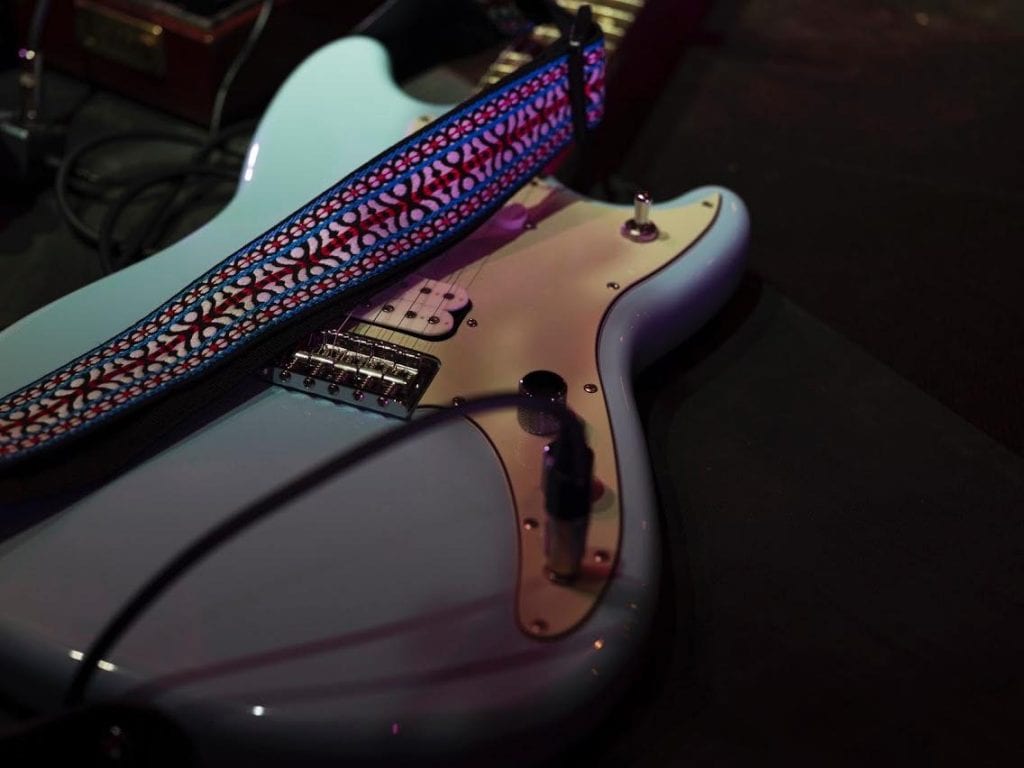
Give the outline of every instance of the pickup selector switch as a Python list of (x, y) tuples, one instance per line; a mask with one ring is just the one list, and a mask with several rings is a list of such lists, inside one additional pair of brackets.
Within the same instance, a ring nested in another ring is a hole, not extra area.
[[(564, 379), (554, 372), (543, 370), (529, 372), (520, 379), (518, 391), (521, 395), (545, 403), (566, 404), (567, 385)], [(551, 435), (557, 433), (560, 426), (558, 418), (552, 415), (526, 406), (518, 408), (518, 422), (525, 431), (534, 435)]]
[(645, 191), (639, 191), (634, 198), (634, 216), (622, 225), (621, 233), (625, 238), (638, 243), (646, 243), (657, 239), (660, 231), (650, 218), (652, 203), (651, 195)]

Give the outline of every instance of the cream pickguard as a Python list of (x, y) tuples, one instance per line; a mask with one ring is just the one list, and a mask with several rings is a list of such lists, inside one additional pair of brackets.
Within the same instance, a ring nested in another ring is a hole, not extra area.
[[(489, 225), (420, 272), (359, 307), (340, 329), (436, 358), (441, 364), (419, 405), (445, 407), (462, 399), (508, 390), (531, 371), (550, 371), (562, 377), (568, 385), (567, 405), (584, 420), (595, 457), (594, 499), (582, 575), (570, 585), (556, 583), (545, 574), (544, 521), (546, 517), (540, 479), (540, 458), (548, 438), (532, 435), (520, 426), (515, 413), (492, 413), (474, 419), (499, 455), (509, 481), (520, 539), (516, 617), (523, 631), (539, 637), (553, 638), (575, 630), (596, 605), (618, 561), (621, 515), (616, 452), (599, 370), (596, 341), (606, 314), (620, 294), (657, 272), (695, 243), (716, 220), (722, 197), (714, 193), (697, 203), (659, 211), (660, 236), (652, 242), (638, 244), (618, 234), (624, 219), (621, 210), (585, 200), (550, 182), (536, 181), (519, 193)], [(330, 358), (314, 355), (312, 365), (288, 374), (289, 387), (321, 395), (331, 377), (319, 374)], [(472, 307), (458, 330), (454, 313)]]

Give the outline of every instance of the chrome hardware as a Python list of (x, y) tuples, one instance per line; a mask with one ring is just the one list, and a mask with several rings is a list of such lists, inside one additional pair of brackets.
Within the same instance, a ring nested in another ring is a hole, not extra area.
[(620, 231), (622, 235), (633, 242), (644, 243), (657, 239), (659, 232), (658, 228), (650, 219), (652, 200), (650, 194), (644, 191), (640, 191), (634, 197), (634, 216), (624, 223)]
[(597, 385), (592, 383), (588, 383), (584, 385), (584, 391), (590, 394), (597, 393), (598, 389)]
[[(347, 331), (331, 330), (319, 332), (306, 344), (278, 363), (270, 373), (272, 379), (275, 375), (283, 386), (320, 395), (332, 399), (403, 418), (409, 418), (440, 366), (436, 358), (394, 344)], [(300, 377), (301, 385), (291, 382), (293, 373)], [(316, 382), (324, 382), (327, 387), (316, 387)]]
[(549, 579), (555, 583), (568, 584), (575, 580), (580, 573), (589, 522), (587, 517), (569, 520), (562, 520), (549, 516), (545, 528), (545, 551), (547, 562), (546, 572)]
[(547, 576), (554, 582), (560, 584), (570, 583), (580, 575), (586, 545), (592, 502), (593, 452), (584, 445), (582, 454), (577, 453), (579, 449), (570, 450), (569, 445), (559, 439), (544, 448), (541, 486), (544, 493), (547, 518), (545, 523), (544, 542)]

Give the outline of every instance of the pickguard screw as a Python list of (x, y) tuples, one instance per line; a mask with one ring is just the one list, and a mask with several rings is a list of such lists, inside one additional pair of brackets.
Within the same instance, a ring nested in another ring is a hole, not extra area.
[(538, 528), (539, 524), (537, 520), (533, 518), (526, 518), (523, 522), (523, 528), (526, 530), (534, 530)]
[(432, 293), (432, 289), (429, 287), (425, 286), (420, 288), (420, 293), (424, 294), (428, 294)]
[(290, 372), (286, 371), (281, 371), (279, 375), (280, 380), (285, 381), (290, 380), (291, 376)]
[(548, 629), (548, 623), (542, 619), (536, 619), (528, 626), (531, 633), (539, 635), (545, 633)]
[(331, 394), (337, 394), (339, 390), (339, 385), (333, 383), (328, 385), (328, 392)]
[(616, 282), (607, 282), (607, 287), (614, 290), (618, 290), (620, 288), (620, 284)]
[(466, 399), (463, 397), (457, 396), (452, 398), (452, 405), (456, 407), (460, 407), (466, 404)]
[(610, 560), (610, 556), (608, 552), (604, 550), (599, 550), (594, 553), (593, 558), (595, 562), (600, 563), (606, 563)]
[(352, 398), (357, 401), (363, 400), (364, 395), (363, 391), (358, 390), (354, 390), (352, 393)]
[(597, 392), (598, 388), (596, 384), (588, 383), (583, 386), (585, 392), (593, 394)]
[(478, 323), (478, 321), (474, 318), (469, 318), (467, 321), (467, 325), (470, 327), (477, 327)]
[(389, 313), (393, 311), (394, 310), (394, 306), (390, 304), (385, 304), (382, 308), (383, 311)]
[(303, 380), (303, 385), (307, 388), (311, 388), (314, 386), (315, 380), (313, 377), (309, 376)]
[(405, 313), (405, 317), (408, 319), (412, 319), (416, 317), (417, 317), (417, 313), (414, 311), (410, 310)]
[(440, 322), (440, 318), (437, 316), (430, 316), (428, 319), (428, 323), (432, 324), (436, 324)]
[(534, 222), (530, 220), (526, 220), (523, 225), (524, 230), (534, 230), (538, 226)]

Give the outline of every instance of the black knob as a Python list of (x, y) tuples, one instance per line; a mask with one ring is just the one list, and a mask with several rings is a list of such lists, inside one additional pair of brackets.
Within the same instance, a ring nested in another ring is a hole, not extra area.
[[(546, 403), (565, 404), (567, 389), (566, 381), (553, 371), (537, 370), (529, 373), (522, 377), (519, 383), (519, 394)], [(560, 424), (558, 418), (545, 412), (525, 406), (518, 409), (518, 420), (521, 427), (530, 434), (539, 435), (551, 435), (558, 432)]]

